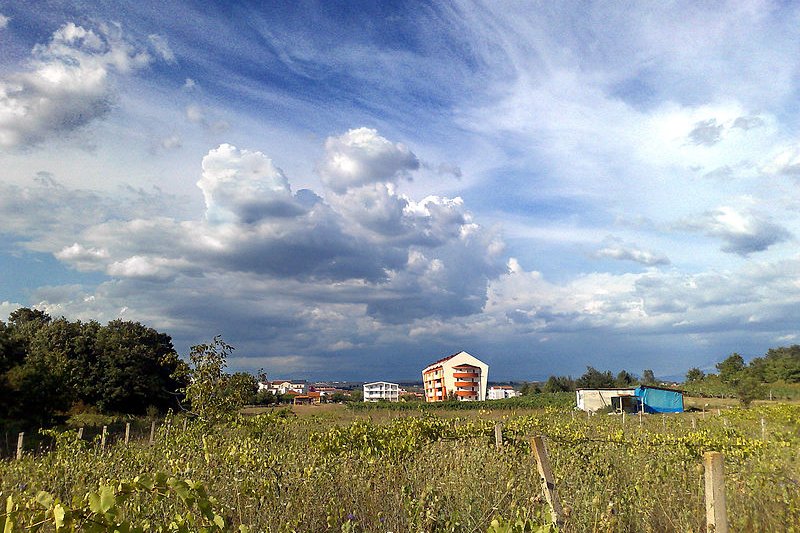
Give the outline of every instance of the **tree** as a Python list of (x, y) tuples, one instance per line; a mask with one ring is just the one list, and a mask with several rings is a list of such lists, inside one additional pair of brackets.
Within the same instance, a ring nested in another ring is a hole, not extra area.
[(243, 372), (237, 372), (227, 377), (223, 394), (231, 397), (234, 403), (240, 406), (256, 403), (258, 388), (258, 380), (251, 374)]
[(557, 376), (551, 375), (548, 379), (543, 388), (544, 392), (550, 393), (563, 392), (571, 392), (575, 390), (575, 381), (569, 376)]
[(641, 380), (641, 385), (656, 385), (657, 381), (654, 375), (654, 372), (650, 369), (644, 369)]
[(538, 384), (530, 382), (524, 382), (519, 393), (523, 396), (527, 396), (541, 393), (541, 389), (539, 388)]
[(732, 384), (736, 384), (740, 378), (745, 366), (742, 356), (737, 353), (733, 353), (723, 361), (717, 364), (716, 367), (718, 369), (720, 379), (725, 383)]
[(736, 393), (739, 400), (743, 407), (748, 408), (753, 400), (761, 397), (763, 393), (761, 385), (758, 380), (751, 376), (744, 376), (738, 380), (736, 387)]
[(236, 403), (236, 398), (224, 394), (227, 383), (227, 377), (224, 370), (227, 365), (227, 358), (232, 352), (234, 348), (222, 340), (221, 336), (216, 335), (211, 343), (192, 346), (190, 352), (189, 383), (185, 388), (185, 397), (191, 407), (191, 411), (203, 420), (213, 422), (234, 414), (242, 406)]
[(705, 377), (705, 373), (697, 367), (693, 367), (687, 372), (686, 377), (686, 383), (697, 382), (702, 381)]
[(615, 386), (613, 378), (610, 371), (601, 372), (591, 366), (587, 366), (587, 370), (576, 382), (576, 386), (579, 388), (593, 389), (602, 388), (612, 388)]
[(615, 386), (617, 387), (624, 388), (632, 386), (635, 382), (635, 378), (631, 374), (624, 370), (621, 370), (617, 375), (615, 379)]

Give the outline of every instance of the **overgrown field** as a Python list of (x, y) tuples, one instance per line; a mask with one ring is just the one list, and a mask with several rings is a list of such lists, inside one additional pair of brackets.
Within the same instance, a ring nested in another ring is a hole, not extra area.
[[(703, 470), (700, 457), (708, 450), (724, 452), (731, 531), (800, 531), (800, 406), (774, 405), (724, 411), (720, 414), (647, 415), (643, 417), (594, 416), (553, 408), (536, 412), (352, 413), (328, 412), (323, 415), (297, 416), (283, 410), (212, 426), (196, 421), (169, 418), (158, 429), (155, 443), (117, 441), (101, 451), (97, 441), (78, 440), (76, 431), (57, 434), (50, 450), (0, 462), (0, 522), (10, 531), (41, 528), (50, 531), (63, 524), (64, 530), (174, 531), (227, 530), (284, 532), (359, 531), (379, 532), (534, 531), (549, 521), (529, 440), (534, 435), (545, 435), (559, 496), (566, 511), (565, 531), (704, 532)], [(504, 448), (494, 448), (494, 423), (503, 422)]]

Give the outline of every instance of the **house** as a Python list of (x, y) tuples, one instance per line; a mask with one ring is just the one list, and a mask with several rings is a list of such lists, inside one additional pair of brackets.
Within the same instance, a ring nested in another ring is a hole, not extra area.
[(399, 384), (382, 381), (367, 383), (363, 384), (363, 402), (369, 402), (386, 401), (395, 402), (399, 401), (400, 392), (400, 388)]
[(520, 392), (515, 390), (510, 386), (501, 386), (493, 386), (489, 388), (487, 395), (487, 400), (495, 400), (515, 397), (520, 396)]
[(259, 383), (259, 390), (267, 390), (278, 396), (280, 396), (290, 392), (300, 395), (305, 395), (308, 391), (308, 383), (304, 380), (272, 380), (274, 381), (263, 383)]
[(577, 389), (576, 394), (577, 409), (592, 412), (607, 408), (616, 411), (655, 413), (668, 413), (683, 412), (684, 408), (683, 399), (683, 391), (653, 386), (640, 386), (638, 387), (598, 389)]
[(462, 351), (436, 361), (423, 369), (422, 374), (426, 402), (435, 402), (453, 399), (460, 401), (482, 401), (486, 399), (488, 375), (488, 365), (466, 352)]

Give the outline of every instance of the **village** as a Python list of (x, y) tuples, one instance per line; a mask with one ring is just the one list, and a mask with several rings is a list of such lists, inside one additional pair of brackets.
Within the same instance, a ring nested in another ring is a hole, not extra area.
[[(520, 396), (521, 392), (510, 385), (488, 385), (489, 365), (465, 351), (461, 351), (435, 361), (421, 370), (422, 384), (417, 386), (386, 381), (376, 381), (360, 384), (353, 382), (321, 382), (309, 383), (305, 380), (278, 379), (259, 383), (259, 390), (270, 393), (295, 405), (316, 405), (348, 399), (352, 401), (360, 392), (362, 402), (389, 402), (422, 401), (427, 402), (500, 400)], [(684, 411), (683, 392), (673, 388), (651, 385), (639, 385), (634, 387), (604, 388), (580, 388), (576, 390), (575, 408), (590, 413), (604, 412), (627, 413), (678, 413)]]

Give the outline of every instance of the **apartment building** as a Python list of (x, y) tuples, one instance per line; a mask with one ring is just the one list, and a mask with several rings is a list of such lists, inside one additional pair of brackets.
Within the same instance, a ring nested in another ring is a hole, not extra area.
[(429, 365), (422, 371), (423, 383), (426, 402), (434, 402), (455, 399), (459, 401), (482, 401), (486, 399), (488, 375), (488, 365), (466, 352), (462, 351), (437, 361)]
[(367, 383), (363, 385), (363, 402), (369, 402), (386, 401), (395, 402), (399, 401), (400, 389), (399, 384), (382, 381)]

